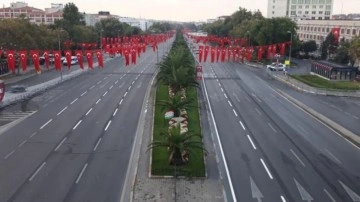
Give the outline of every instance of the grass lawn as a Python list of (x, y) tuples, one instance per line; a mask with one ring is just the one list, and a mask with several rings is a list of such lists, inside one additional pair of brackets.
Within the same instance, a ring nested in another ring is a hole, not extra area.
[(360, 90), (360, 84), (359, 82), (343, 81), (330, 81), (319, 77), (314, 75), (291, 75), (291, 77), (309, 85), (315, 87), (319, 88), (323, 88), (331, 90)]
[[(188, 164), (181, 166), (176, 166), (176, 172), (178, 176), (197, 177), (205, 177), (205, 172), (204, 155), (203, 151), (199, 149), (192, 154), (190, 156)], [(169, 153), (167, 148), (154, 148), (152, 152), (152, 160), (151, 169), (152, 175), (165, 176), (173, 176), (175, 173), (175, 166), (168, 165), (168, 161)], [(160, 100), (166, 100), (168, 97), (168, 90), (167, 86), (163, 85), (159, 85), (156, 95), (156, 101), (154, 123), (153, 140), (160, 140), (165, 137), (160, 135), (160, 132), (167, 129), (169, 125), (167, 120), (164, 119), (164, 113), (161, 106), (157, 106)], [(201, 134), (198, 103), (197, 97), (197, 93), (195, 88), (191, 88), (187, 90), (187, 98), (194, 100), (193, 106), (187, 110), (188, 114), (189, 130), (192, 134)]]

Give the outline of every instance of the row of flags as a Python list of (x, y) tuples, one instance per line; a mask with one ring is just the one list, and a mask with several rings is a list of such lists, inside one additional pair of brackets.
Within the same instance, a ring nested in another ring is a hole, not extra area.
[[(35, 69), (37, 73), (41, 73), (39, 50), (29, 50), (31, 51), (23, 50), (16, 51), (14, 50), (7, 50), (5, 54), (7, 58), (8, 67), (11, 72), (15, 73), (16, 67), (16, 57), (18, 57), (22, 70), (25, 71), (27, 70), (27, 63), (28, 57), (31, 57)], [(82, 50), (75, 50), (74, 52), (79, 64), (80, 68), (84, 69), (83, 55), (87, 58), (88, 67), (93, 69), (93, 55), (96, 55), (98, 61), (99, 67), (104, 67), (102, 51), (99, 49), (93, 51), (91, 50), (84, 50), (84, 54)], [(54, 66), (56, 70), (60, 71), (62, 67), (61, 55), (61, 51), (57, 51), (53, 50), (54, 51), (45, 50), (42, 55), (46, 68), (49, 68), (50, 62), (50, 55), (53, 55), (53, 60)], [(70, 69), (71, 65), (71, 59), (73, 51), (69, 50), (65, 50), (64, 53), (68, 68)], [(2, 55), (2, 50), (0, 50), (0, 55)]]
[(285, 54), (286, 45), (287, 46), (291, 44), (291, 42), (285, 42), (281, 43), (264, 46), (257, 46), (239, 47), (241, 46), (235, 47), (226, 47), (203, 45), (199, 45), (198, 59), (200, 63), (203, 62), (207, 62), (208, 56), (210, 54), (210, 63), (219, 62), (225, 62), (226, 57), (229, 62), (232, 59), (236, 61), (240, 60), (243, 61), (245, 57), (250, 62), (255, 51), (257, 54), (257, 60), (259, 61), (266, 57), (267, 59), (271, 59), (277, 55), (282, 56)]

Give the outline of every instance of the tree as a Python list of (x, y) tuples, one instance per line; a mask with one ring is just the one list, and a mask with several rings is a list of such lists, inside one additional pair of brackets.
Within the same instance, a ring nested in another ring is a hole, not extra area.
[(185, 157), (190, 155), (196, 149), (200, 149), (206, 151), (201, 141), (194, 139), (197, 137), (201, 138), (201, 135), (192, 134), (189, 132), (181, 133), (181, 129), (179, 125), (177, 126), (166, 131), (161, 132), (161, 135), (164, 136), (164, 139), (159, 141), (154, 141), (148, 146), (148, 150), (160, 147), (168, 148), (169, 154), (169, 164), (172, 165), (176, 165), (176, 166), (185, 164), (189, 160)]
[(310, 40), (310, 41), (303, 42), (300, 46), (300, 48), (304, 53), (305, 51), (306, 56), (308, 56), (309, 52), (312, 52), (317, 50), (317, 46), (315, 41), (314, 40)]
[(330, 58), (330, 55), (334, 53), (335, 53), (336, 50), (338, 45), (338, 42), (337, 42), (335, 37), (331, 31), (327, 36), (323, 42), (321, 46), (321, 58), (324, 59)]
[(169, 110), (174, 112), (174, 117), (179, 117), (180, 115), (181, 110), (186, 109), (189, 107), (192, 101), (187, 99), (188, 98), (181, 98), (184, 96), (180, 93), (178, 92), (173, 96), (169, 98), (166, 100), (161, 100), (159, 104), (159, 105), (163, 107), (164, 111), (168, 111)]
[(360, 36), (355, 36), (357, 37), (354, 37), (351, 41), (349, 49), (349, 54), (352, 59), (352, 65), (354, 65), (355, 61), (359, 61), (360, 59)]
[[(74, 3), (68, 3), (64, 6), (63, 13), (63, 19), (55, 21), (55, 26), (56, 28), (60, 28), (67, 31), (71, 40), (75, 38), (75, 30), (74, 30), (76, 25), (80, 25), (85, 26), (85, 23), (83, 15), (80, 13), (77, 7)], [(73, 41), (76, 42), (78, 41)]]
[(349, 62), (353, 64), (355, 62), (352, 62), (349, 51), (350, 46), (350, 42), (345, 41), (344, 37), (340, 42), (338, 47), (334, 58), (335, 62), (342, 64), (346, 64), (345, 65), (349, 64)]

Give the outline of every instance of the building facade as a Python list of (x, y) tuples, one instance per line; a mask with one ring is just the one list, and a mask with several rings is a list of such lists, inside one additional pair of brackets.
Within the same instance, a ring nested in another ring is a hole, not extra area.
[(62, 4), (54, 4), (51, 8), (47, 8), (45, 11), (40, 9), (28, 6), (28, 4), (24, 2), (17, 2), (15, 3), (11, 3), (11, 6), (9, 7), (0, 8), (0, 19), (7, 19), (23, 17), (27, 19), (32, 23), (39, 24), (54, 24), (55, 20), (59, 20), (63, 18), (62, 15)]
[(321, 43), (325, 40), (326, 36), (335, 28), (340, 28), (340, 34), (339, 39), (343, 38), (347, 41), (349, 41), (355, 36), (360, 35), (360, 21), (342, 20), (301, 20), (297, 21), (298, 28), (297, 33), (300, 41), (306, 41), (315, 40), (319, 48)]
[(333, 0), (268, 0), (268, 8), (267, 10), (269, 18), (276, 17), (289, 17), (294, 20), (330, 20), (331, 18), (333, 7)]

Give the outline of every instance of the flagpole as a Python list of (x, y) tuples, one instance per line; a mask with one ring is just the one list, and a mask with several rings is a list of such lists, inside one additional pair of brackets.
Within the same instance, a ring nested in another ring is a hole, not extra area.
[[(61, 52), (61, 48), (60, 33), (65, 30), (60, 29), (58, 35), (58, 47), (60, 54), (60, 60), (61, 58), (61, 54), (62, 56)], [(60, 66), (60, 70), (61, 82), (63, 80), (63, 76), (62, 67), (61, 68)], [(61, 64), (59, 65), (61, 66)]]

